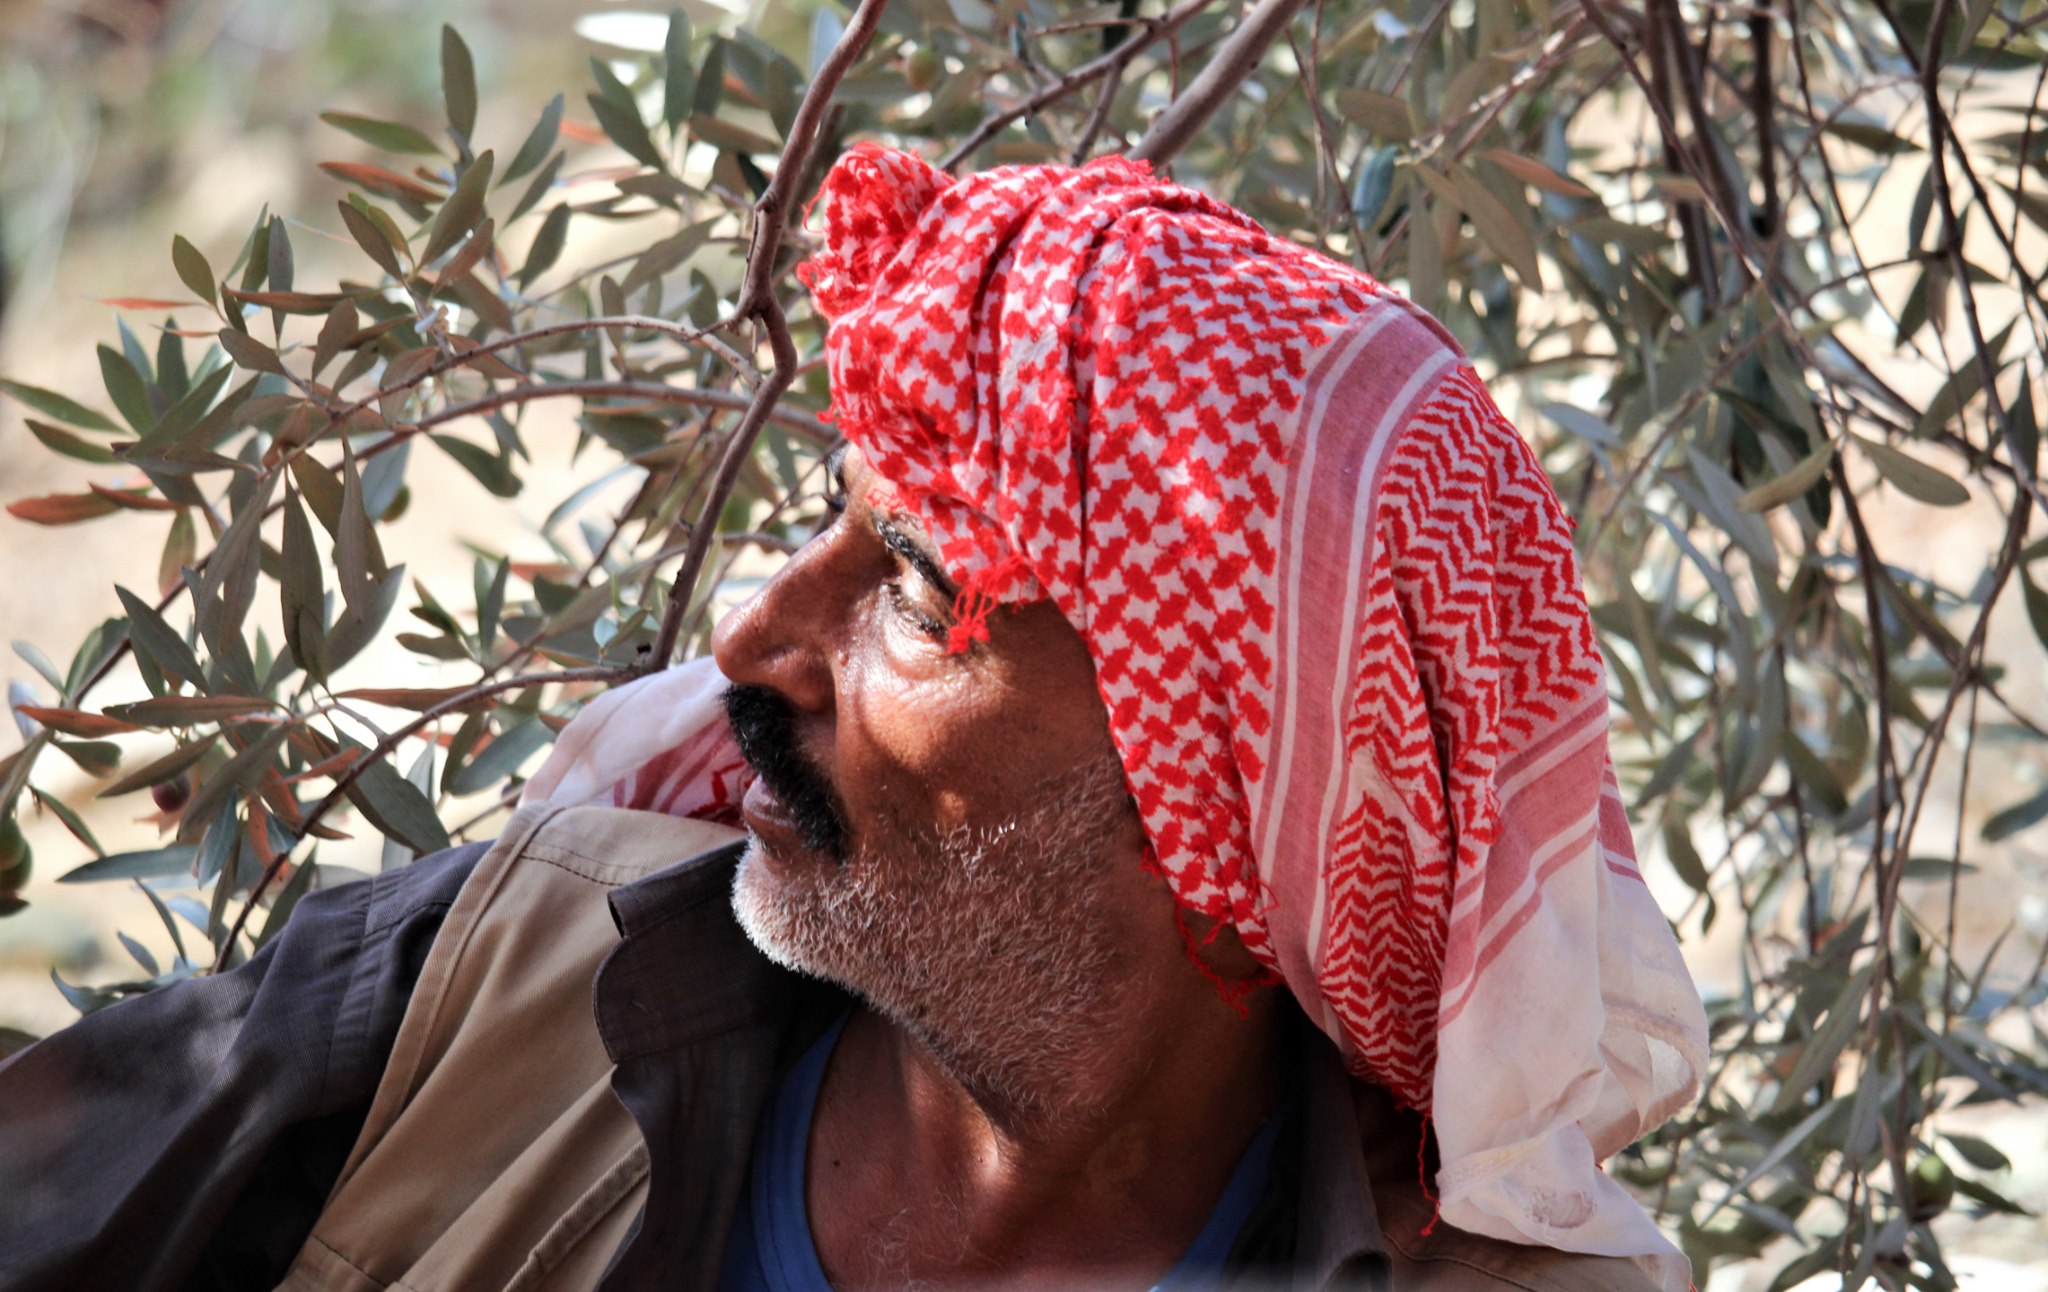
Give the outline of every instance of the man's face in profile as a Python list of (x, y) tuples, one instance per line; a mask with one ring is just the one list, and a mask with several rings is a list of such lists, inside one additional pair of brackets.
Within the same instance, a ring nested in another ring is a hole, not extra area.
[(720, 623), (713, 649), (733, 688), (727, 707), (740, 747), (759, 775), (743, 806), (752, 841), (736, 881), (735, 908), (752, 938), (773, 959), (849, 987), (956, 1066), (955, 1077), (1012, 1106), (1043, 1099), (1108, 991), (1124, 982), (1125, 923), (1139, 906), (1172, 927), (1164, 889), (1136, 864), (1143, 841), (1083, 642), (1050, 601), (996, 612), (987, 641), (955, 654), (946, 646), (956, 592), (914, 519), (886, 505), (893, 494), (853, 449), (834, 462), (833, 518), (756, 597)]

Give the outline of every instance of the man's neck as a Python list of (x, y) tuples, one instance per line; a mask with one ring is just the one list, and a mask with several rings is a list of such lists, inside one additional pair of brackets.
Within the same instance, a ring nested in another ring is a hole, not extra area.
[(835, 1288), (899, 1287), (908, 1282), (985, 1287), (1149, 1286), (1171, 1268), (1202, 1227), (1247, 1145), (1280, 1099), (1279, 999), (1271, 992), (1256, 993), (1242, 1017), (1203, 982), (1199, 993), (1126, 992), (1065, 1089), (1029, 1109), (1000, 1106), (955, 1078), (953, 1065), (903, 1029), (863, 1008), (850, 1020), (826, 1071), (810, 1133), (806, 1198), (817, 1255)]

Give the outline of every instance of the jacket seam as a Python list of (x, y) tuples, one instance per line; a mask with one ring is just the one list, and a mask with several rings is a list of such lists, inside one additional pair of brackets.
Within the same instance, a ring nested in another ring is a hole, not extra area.
[(565, 849), (561, 850), (565, 855), (555, 855), (537, 843), (527, 847), (525, 854), (528, 858), (550, 865), (565, 872), (609, 889), (618, 887), (625, 881), (594, 872), (573, 863), (580, 862), (589, 867), (617, 869), (616, 864), (607, 862)]
[[(494, 854), (504, 849), (510, 854), (506, 863), (487, 876), (489, 889), (480, 900), (487, 906), (507, 882), (513, 861), (529, 846), (542, 828), (564, 809), (543, 803), (529, 822), (520, 822), (519, 817), (526, 809), (520, 808), (508, 824), (508, 833), (500, 836), (477, 862), (458, 892), (458, 898), (469, 891), (471, 884)], [(457, 962), (467, 951), (468, 945), (477, 930), (473, 923), (458, 930), (458, 942), (449, 945), (445, 963)], [(439, 1029), (444, 1000), (437, 992), (430, 1014), (422, 1022), (430, 1034)], [(444, 939), (445, 929), (437, 932), (434, 946), (422, 968), (422, 978), (435, 967)], [(404, 1077), (409, 1084), (417, 1073), (421, 1054), (408, 1055), (409, 1064)], [(396, 1048), (387, 1060), (386, 1068), (389, 1075), (391, 1059), (396, 1057)], [(510, 833), (513, 826), (524, 826), (517, 834)]]
[[(437, 898), (422, 905), (404, 908), (404, 914), (373, 927), (366, 927), (358, 946), (358, 954), (337, 1013), (337, 1025), (329, 1032), (327, 1060), (323, 1063), (318, 1107), (328, 1108), (327, 1098), (335, 1082), (337, 1057), (343, 1046), (345, 1027), (350, 1047), (359, 1052), (353, 1062), (360, 1062), (360, 1052), (368, 1038), (368, 1021), (374, 1012), (364, 996), (373, 990), (383, 959), (373, 953), (371, 943), (409, 919), (434, 915), (444, 916), (453, 905), (453, 898)], [(373, 901), (366, 904), (366, 911), (375, 906)]]
[(537, 1277), (544, 1277), (562, 1266), (565, 1261), (646, 1182), (650, 1173), (650, 1155), (643, 1138), (637, 1138), (633, 1146), (580, 1194), (530, 1248), (527, 1261), (535, 1267)]
[(551, 839), (536, 838), (528, 850), (530, 854), (551, 853), (595, 865), (607, 864), (601, 859), (580, 851), (574, 847)]
[(326, 1053), (320, 1069), (320, 1083), (316, 1107), (326, 1110), (330, 1091), (335, 1083), (335, 1071), (338, 1055), (342, 1047), (344, 1026), (358, 1031), (356, 1024), (357, 1009), (366, 977), (375, 977), (367, 972), (374, 961), (363, 954), (375, 932), (370, 927), (370, 917), (375, 908), (374, 891), (366, 891), (363, 900), (363, 932), (358, 942), (358, 952), (337, 1010), (335, 1024), (328, 1032)]
[[(400, 888), (412, 873), (408, 868), (373, 876), (365, 886), (371, 891), (366, 906), (365, 935), (375, 935), (406, 921), (415, 913), (437, 905), (446, 906), (454, 900), (453, 895), (428, 898), (424, 904), (417, 901), (385, 901), (389, 889)], [(476, 850), (463, 875), (464, 883), (488, 850), (488, 845), (466, 844), (455, 846), (447, 851)], [(379, 918), (379, 906), (385, 909)]]
[(388, 1288), (394, 1286), (378, 1278), (330, 1243), (316, 1230), (308, 1236), (308, 1241), (319, 1246), (323, 1250), (374, 1285), (380, 1288)]

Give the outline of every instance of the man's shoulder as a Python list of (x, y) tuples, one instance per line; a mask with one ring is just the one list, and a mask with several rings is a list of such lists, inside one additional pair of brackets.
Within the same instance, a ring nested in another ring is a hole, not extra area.
[(310, 897), (292, 912), (294, 922), (329, 916), (345, 919), (350, 908), (361, 909), (362, 932), (369, 934), (389, 925), (444, 911), (454, 901), (490, 845), (489, 840), (457, 844), (420, 857), (412, 863), (372, 875), (368, 880), (343, 884)]
[(1645, 1271), (1628, 1259), (1588, 1255), (1513, 1243), (1467, 1232), (1439, 1220), (1425, 1235), (1435, 1208), (1415, 1189), (1376, 1183), (1375, 1196), (1393, 1268), (1392, 1288), (1397, 1292), (1443, 1292), (1472, 1290), (1515, 1289), (1519, 1292), (1657, 1292), (1657, 1286)]

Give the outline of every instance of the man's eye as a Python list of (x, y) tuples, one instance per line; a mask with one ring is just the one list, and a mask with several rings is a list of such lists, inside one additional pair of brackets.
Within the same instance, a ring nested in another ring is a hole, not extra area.
[(825, 492), (820, 496), (825, 510), (818, 520), (813, 531), (813, 536), (822, 535), (847, 511), (848, 499), (845, 491), (828, 487)]
[(892, 580), (884, 584), (893, 606), (921, 632), (935, 639), (944, 639), (947, 634), (947, 627), (933, 616), (917, 605), (913, 598), (906, 592), (900, 582)]

